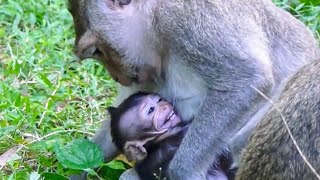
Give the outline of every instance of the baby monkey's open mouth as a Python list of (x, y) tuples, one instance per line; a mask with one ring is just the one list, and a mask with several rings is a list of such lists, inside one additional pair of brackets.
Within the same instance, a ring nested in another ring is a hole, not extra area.
[(174, 118), (175, 114), (173, 110), (167, 119), (166, 119), (163, 125), (169, 121)]
[(164, 121), (162, 125), (160, 125), (160, 128), (163, 129), (169, 129), (173, 128), (180, 122), (180, 118), (178, 118), (178, 117), (174, 111), (172, 110)]

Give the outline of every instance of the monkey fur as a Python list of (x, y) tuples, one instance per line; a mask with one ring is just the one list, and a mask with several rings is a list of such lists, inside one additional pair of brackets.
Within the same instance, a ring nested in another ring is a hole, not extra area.
[[(283, 10), (275, 6), (271, 0), (242, 0), (232, 1), (210, 0), (205, 1), (183, 0), (166, 1), (162, 0), (150, 0), (146, 1), (134, 0), (121, 7), (112, 0), (69, 0), (71, 14), (73, 15), (76, 33), (76, 54), (81, 59), (91, 57), (99, 60), (105, 64), (108, 70), (117, 68), (122, 70), (112, 72), (111, 76), (120, 83), (119, 93), (114, 104), (116, 105), (129, 95), (140, 90), (155, 92), (172, 102), (182, 118), (187, 121), (193, 119), (189, 129), (168, 168), (170, 178), (179, 180), (198, 179), (204, 179), (207, 170), (211, 163), (207, 159), (216, 159), (217, 153), (236, 142), (244, 142), (238, 145), (241, 150), (252, 130), (261, 119), (262, 115), (269, 111), (270, 105), (253, 89), (258, 89), (270, 97), (276, 99), (283, 81), (305, 64), (319, 55), (319, 49), (313, 34), (305, 25)], [(97, 133), (93, 141), (101, 146), (104, 151), (105, 161), (112, 160), (119, 152), (110, 139), (109, 124), (105, 122)], [(118, 58), (109, 58), (110, 48), (114, 51)], [(246, 133), (241, 134), (240, 130), (244, 125), (248, 126)], [(240, 151), (234, 151), (234, 159), (239, 159)], [(153, 81), (140, 76), (151, 76)], [(135, 177), (122, 177), (127, 180)], [(111, 63), (121, 65), (114, 67)]]
[[(152, 125), (156, 124), (151, 122), (162, 122), (160, 117), (167, 119), (163, 125), (169, 123), (172, 125), (172, 121), (171, 117), (174, 117), (175, 111), (170, 110), (172, 106), (160, 97), (151, 93), (143, 92), (138, 92), (131, 95), (127, 98), (117, 107), (108, 107), (108, 111), (110, 115), (111, 133), (113, 141), (120, 150), (127, 156), (129, 154), (130, 159), (138, 159), (134, 167), (138, 174), (141, 180), (163, 179), (164, 178), (168, 179), (167, 170), (169, 164), (180, 144), (182, 139), (187, 131), (190, 122), (186, 124), (180, 121), (176, 125), (170, 126), (169, 131), (158, 134), (159, 130)], [(219, 153), (219, 157), (217, 162), (213, 162), (207, 173), (207, 179), (231, 180), (234, 179), (236, 169), (230, 169), (232, 162), (232, 158), (231, 153), (227, 150)], [(141, 151), (140, 146), (144, 146), (145, 150)], [(144, 114), (149, 111), (152, 112), (146, 116)], [(146, 150), (147, 155), (144, 157), (142, 156)], [(131, 148), (129, 150), (127, 144), (130, 144)], [(127, 152), (133, 150), (135, 153)], [(161, 135), (162, 139), (158, 139)], [(135, 157), (131, 157), (133, 153)], [(151, 123), (152, 126), (148, 126)]]
[(239, 170), (237, 174), (237, 180), (246, 180), (279, 179), (292, 180), (303, 179), (314, 180), (318, 179), (310, 169), (302, 158), (292, 140), (283, 121), (282, 116), (287, 123), (290, 130), (299, 147), (306, 158), (319, 175), (320, 171), (320, 113), (320, 61), (316, 61), (305, 66), (296, 73), (288, 82), (279, 100), (274, 103), (274, 105), (259, 124), (253, 132), (243, 153), (239, 166)]

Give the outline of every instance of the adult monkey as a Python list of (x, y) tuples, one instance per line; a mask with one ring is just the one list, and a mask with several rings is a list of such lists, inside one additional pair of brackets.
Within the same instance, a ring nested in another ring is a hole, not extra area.
[[(288, 82), (279, 100), (274, 102), (274, 106), (266, 115), (253, 132), (248, 144), (245, 148), (239, 165), (239, 169), (236, 178), (238, 180), (244, 180), (283, 179), (287, 180), (302, 179), (312, 180), (320, 179), (320, 137), (319, 133), (320, 121), (320, 60), (309, 64), (299, 70)], [(298, 151), (296, 146), (290, 136), (283, 120), (287, 122), (290, 131), (306, 159), (318, 174), (318, 177), (306, 163)]]
[[(122, 71), (115, 71), (110, 75), (120, 83), (129, 87), (121, 87), (115, 106), (130, 94), (138, 90), (146, 90), (156, 92), (173, 103), (184, 120), (194, 119), (190, 127), (169, 167), (170, 179), (204, 179), (205, 171), (211, 163), (205, 159), (214, 159), (219, 152), (234, 141), (233, 137), (245, 123), (252, 129), (258, 123), (262, 115), (270, 108), (270, 104), (256, 92), (255, 87), (271, 97), (275, 97), (279, 91), (279, 84), (291, 74), (310, 60), (316, 57), (319, 52), (316, 42), (310, 31), (300, 22), (283, 10), (277, 7), (269, 0), (244, 0), (232, 1), (210, 0), (203, 1), (183, 0), (150, 0), (146, 1), (134, 0), (122, 6), (121, 1), (107, 0), (70, 0), (70, 10), (73, 16), (76, 29), (76, 41), (77, 55), (81, 58), (93, 57), (105, 63), (108, 70), (113, 69), (111, 63), (116, 61)], [(110, 160), (118, 153), (113, 145), (108, 134), (109, 128), (106, 122), (93, 140), (104, 149), (106, 160)], [(245, 133), (236, 136), (238, 140), (245, 140), (250, 133)], [(114, 55), (119, 58), (113, 59), (110, 55), (110, 49), (114, 49)], [(155, 82), (147, 81), (150, 75)], [(140, 85), (131, 85), (135, 80)]]

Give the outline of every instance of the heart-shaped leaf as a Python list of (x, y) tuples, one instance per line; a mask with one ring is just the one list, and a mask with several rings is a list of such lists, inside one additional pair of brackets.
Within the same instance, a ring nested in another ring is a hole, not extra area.
[(64, 167), (72, 169), (81, 170), (93, 168), (97, 167), (103, 163), (103, 155), (102, 151), (99, 146), (88, 140), (84, 139), (76, 139), (64, 147), (55, 146), (55, 148), (56, 156), (59, 161)]

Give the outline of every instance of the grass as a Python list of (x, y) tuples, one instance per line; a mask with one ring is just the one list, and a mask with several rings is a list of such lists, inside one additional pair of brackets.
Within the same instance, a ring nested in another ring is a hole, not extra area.
[[(74, 34), (71, 17), (68, 11), (64, 0), (44, 0), (40, 1), (34, 0), (27, 1), (19, 0), (1, 1), (0, 10), (0, 128), (0, 155), (13, 147), (21, 148), (16, 161), (12, 161), (0, 170), (0, 179), (6, 179), (12, 174), (15, 180), (19, 177), (29, 177), (30, 173), (34, 171), (39, 172), (46, 171), (66, 174), (53, 155), (53, 145), (59, 142), (68, 142), (75, 138), (91, 135), (100, 126), (100, 122), (105, 118), (106, 107), (112, 102), (115, 95), (114, 83), (100, 64), (92, 60), (87, 60), (79, 63), (73, 55)], [(62, 133), (55, 134), (41, 141), (30, 144), (28, 143), (58, 130)], [(73, 130), (73, 132), (62, 132), (66, 130)]]
[[(67, 10), (65, 0), (31, 0), (27, 1), (19, 0), (0, 0), (0, 154), (10, 154), (12, 160), (2, 165), (4, 155), (0, 156), (0, 179), (37, 179), (38, 174), (45, 172), (55, 173), (66, 176), (71, 172), (62, 166), (55, 157), (53, 149), (54, 145), (69, 142), (76, 138), (91, 137), (106, 115), (106, 107), (112, 103), (116, 93), (114, 83), (105, 70), (99, 63), (93, 60), (77, 61), (73, 53), (74, 33), (71, 16)], [(304, 22), (316, 33), (320, 33), (320, 6), (307, 1), (303, 5), (298, 1), (275, 0), (279, 6), (289, 11)]]

